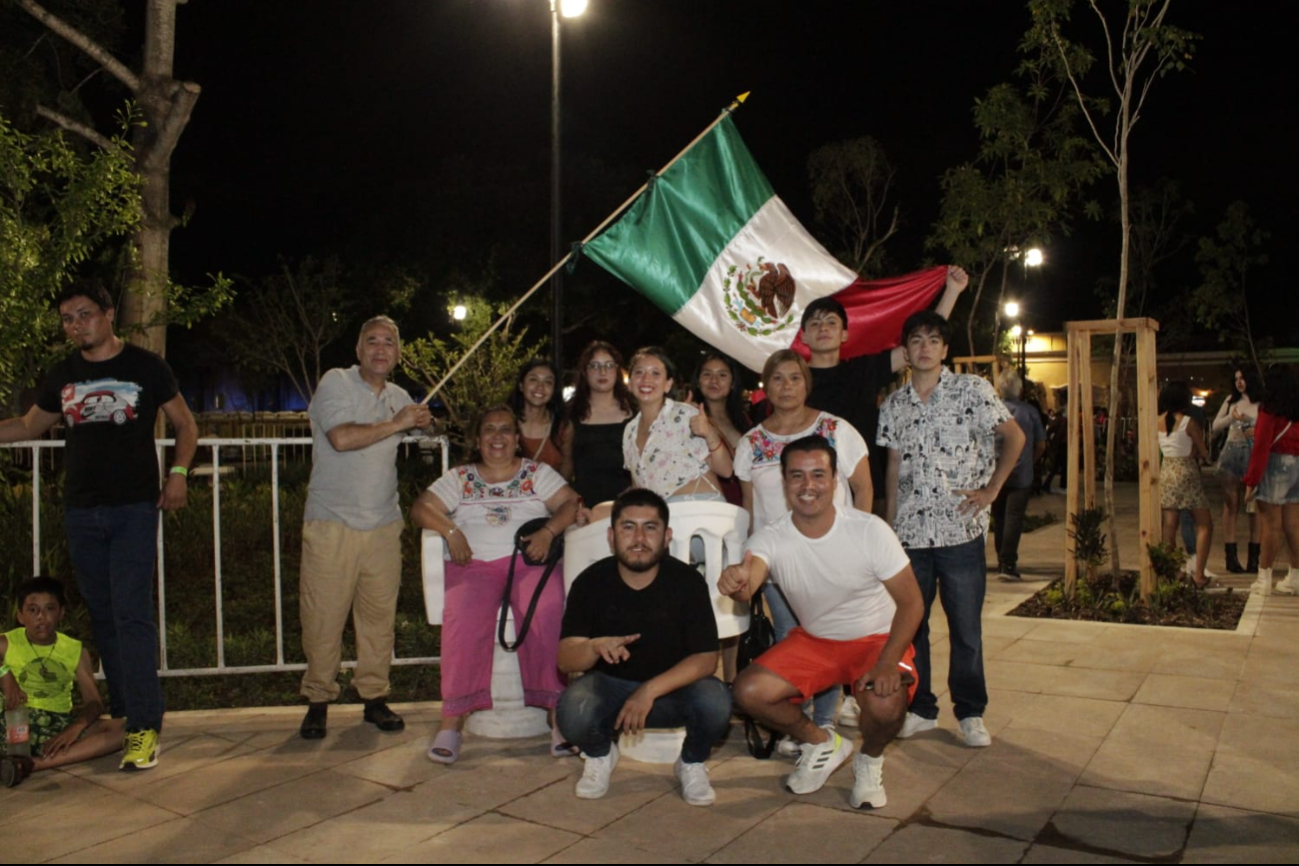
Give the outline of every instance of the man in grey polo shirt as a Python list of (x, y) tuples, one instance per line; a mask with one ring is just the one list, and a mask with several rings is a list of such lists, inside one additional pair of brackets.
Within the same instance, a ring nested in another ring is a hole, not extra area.
[(308, 665), (300, 690), (311, 704), (299, 731), (304, 740), (325, 736), (328, 704), (341, 694), (337, 679), (340, 664), (342, 632), (350, 609), (356, 634), (357, 658), (353, 686), (365, 703), (364, 719), (386, 732), (404, 729), (404, 721), (386, 705), (401, 568), (400, 536), (403, 524), (397, 496), (396, 452), (405, 431), (430, 426), (428, 407), (414, 404), (407, 391), (387, 380), (401, 355), (397, 323), (384, 315), (363, 323), (357, 345), (358, 366), (330, 370), (320, 381), (309, 408), (313, 439), (313, 465), (304, 516), (300, 587), (302, 642)]

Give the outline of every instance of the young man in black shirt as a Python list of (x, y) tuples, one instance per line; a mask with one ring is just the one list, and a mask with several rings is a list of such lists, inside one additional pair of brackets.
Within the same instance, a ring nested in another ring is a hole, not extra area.
[(618, 759), (614, 731), (635, 733), (647, 727), (686, 727), (686, 739), (674, 769), (687, 804), (708, 806), (715, 801), (705, 763), (711, 748), (729, 726), (731, 699), (726, 687), (713, 676), (718, 662), (718, 636), (709, 587), (695, 569), (667, 555), (671, 534), (667, 502), (651, 491), (636, 488), (620, 495), (614, 504), (608, 538), (615, 555), (594, 564), (576, 578), (568, 595), (557, 662), (564, 673), (584, 673), (562, 695), (556, 711), (558, 726), (566, 739), (581, 748), (587, 764), (575, 790), (578, 797), (590, 800), (603, 797)]
[[(77, 350), (50, 369), (30, 410), (24, 416), (0, 422), (0, 443), (39, 438), (62, 418), (65, 426), (64, 523), (73, 567), (90, 616), (96, 644), (108, 683), (112, 718), (126, 717), (127, 733), (121, 770), (141, 770), (156, 766), (164, 706), (157, 670), (158, 634), (153, 596), (158, 511), (183, 508), (187, 501), (187, 475), (197, 447), (197, 427), (168, 364), (158, 355), (125, 342), (114, 333), (115, 308), (110, 295), (98, 281), (84, 281), (67, 286), (57, 299), (64, 332)], [(160, 484), (153, 424), (160, 410), (175, 429), (176, 444), (165, 483)]]

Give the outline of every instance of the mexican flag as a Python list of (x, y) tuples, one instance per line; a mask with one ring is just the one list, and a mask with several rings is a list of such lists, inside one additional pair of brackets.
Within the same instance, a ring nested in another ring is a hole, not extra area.
[(927, 307), (946, 281), (945, 265), (886, 280), (866, 281), (832, 257), (801, 225), (771, 187), (727, 116), (656, 179), (616, 223), (583, 248), (583, 253), (636, 289), (694, 334), (751, 369), (759, 371), (772, 351), (791, 347), (801, 350), (800, 318), (807, 303), (824, 295), (835, 295), (849, 312), (849, 339), (840, 355), (844, 358), (886, 350), (898, 344), (902, 322), (912, 313)]

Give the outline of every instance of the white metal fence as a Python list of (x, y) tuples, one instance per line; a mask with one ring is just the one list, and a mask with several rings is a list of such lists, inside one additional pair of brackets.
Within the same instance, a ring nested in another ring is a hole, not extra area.
[[(157, 538), (158, 621), (160, 640), (160, 676), (222, 675), (306, 670), (305, 663), (286, 663), (284, 652), (284, 628), (282, 604), (280, 485), (279, 475), (282, 449), (311, 449), (311, 438), (200, 438), (198, 457), (210, 452), (210, 465), (196, 466), (195, 477), (211, 474), (215, 623), (215, 665), (206, 667), (171, 668), (168, 659), (166, 601), (165, 540), (164, 520), (159, 520)], [(272, 548), (275, 628), (275, 662), (271, 664), (232, 666), (226, 664), (222, 576), (221, 515), (222, 449), (233, 449), (246, 456), (248, 449), (268, 451), (271, 476), (272, 515)], [(0, 446), (6, 450), (29, 451), (32, 470), (31, 518), (32, 522), (32, 574), (41, 574), (42, 551), (41, 492), (42, 481), (40, 471), (42, 452), (65, 447), (62, 440), (29, 440)], [(405, 437), (402, 448), (440, 451), (441, 473), (447, 472), (449, 460), (448, 439), (444, 437)], [(395, 665), (440, 664), (440, 657), (393, 658)], [(156, 443), (159, 465), (163, 465), (164, 449), (175, 444), (173, 439), (158, 439)], [(355, 660), (343, 661), (343, 667), (355, 667)]]

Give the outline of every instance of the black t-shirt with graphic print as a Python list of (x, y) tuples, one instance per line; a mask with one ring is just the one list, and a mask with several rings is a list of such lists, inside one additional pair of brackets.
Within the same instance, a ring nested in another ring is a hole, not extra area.
[(160, 356), (128, 343), (118, 355), (101, 362), (87, 361), (79, 351), (52, 367), (37, 393), (36, 403), (42, 410), (62, 414), (66, 430), (64, 504), (73, 507), (111, 506), (155, 501), (159, 494), (159, 474), (153, 431), (158, 408), (178, 394), (178, 385), (172, 370)]

